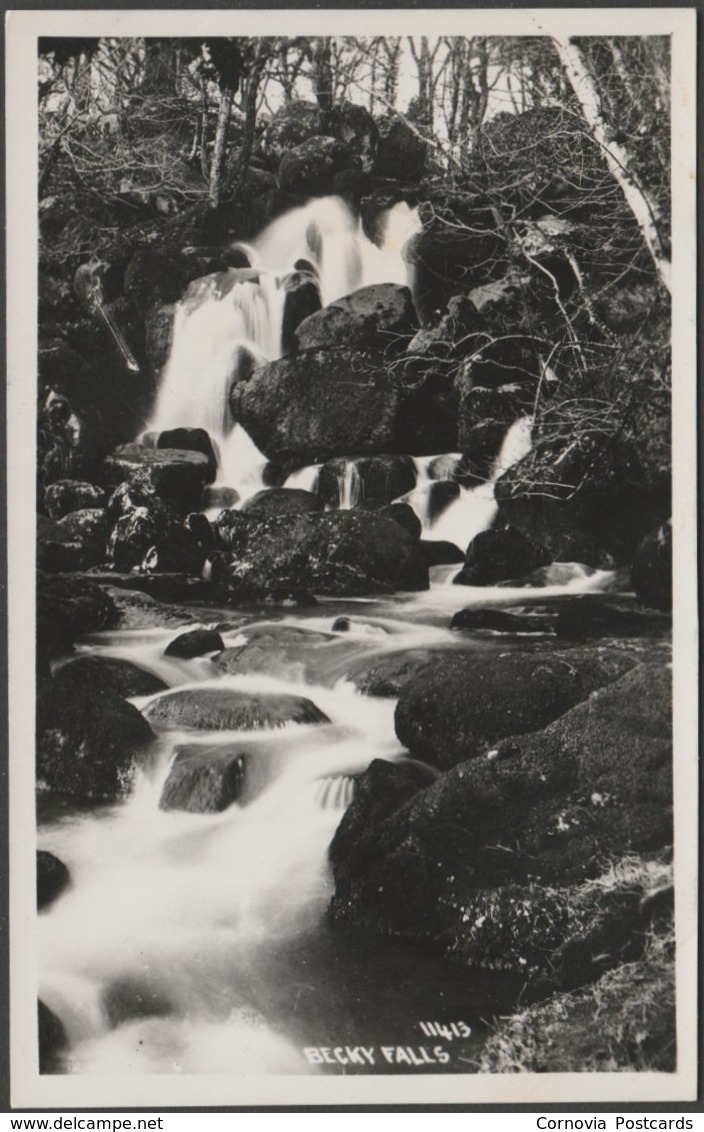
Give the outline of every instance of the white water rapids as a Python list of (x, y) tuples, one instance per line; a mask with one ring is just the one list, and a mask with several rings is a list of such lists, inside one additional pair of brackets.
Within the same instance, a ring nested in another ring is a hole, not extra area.
[[(436, 568), (429, 592), (375, 600), (323, 601), (311, 611), (255, 613), (221, 609), (197, 610), (200, 623), (219, 628), (227, 648), (246, 643), (254, 630), (294, 626), (303, 633), (299, 649), (269, 671), (223, 676), (208, 657), (181, 661), (163, 654), (180, 629), (154, 627), (97, 634), (78, 643), (79, 653), (128, 659), (163, 679), (170, 690), (205, 686), (307, 696), (331, 722), (250, 732), (162, 731), (127, 800), (95, 812), (49, 815), (40, 828), (40, 847), (54, 852), (69, 868), (72, 885), (40, 918), (40, 997), (62, 1021), (71, 1044), (64, 1068), (73, 1073), (294, 1073), (315, 1071), (300, 1053), (304, 1046), (406, 1042), (420, 1018), (436, 1016), (439, 1002), (455, 1017), (470, 1015), (481, 1035), (483, 1019), (513, 1001), (500, 977), (472, 979), (463, 969), (431, 962), (392, 942), (349, 942), (324, 927), (324, 913), (333, 888), (326, 852), (342, 814), (354, 796), (355, 777), (375, 759), (396, 760), (407, 757), (393, 731), (394, 700), (358, 694), (350, 678), (360, 665), (404, 649), (517, 648), (521, 643), (450, 631), (451, 613), (470, 605), (530, 604), (529, 591), (452, 586), (457, 566)], [(276, 221), (246, 249), (257, 278), (236, 272), (197, 281), (176, 312), (173, 349), (165, 370), (151, 428), (204, 427), (220, 446), (220, 484), (236, 488), (242, 500), (262, 487), (263, 456), (229, 416), (228, 391), (238, 367), (280, 356), (284, 294), (282, 280), (300, 258), (314, 263), (325, 303), (371, 282), (407, 282), (402, 246), (419, 221), (404, 204), (389, 211), (380, 248), (369, 242), (342, 203), (332, 198), (313, 202)], [(244, 757), (244, 785), (239, 800), (218, 815), (167, 811), (158, 807), (176, 745), (189, 742), (236, 745)], [(426, 538), (452, 541), (463, 550), (474, 534), (490, 525), (495, 513), (494, 480), (531, 447), (529, 418), (511, 426), (488, 482), (460, 492), (439, 514), (430, 514), (431, 456), (415, 460), (417, 487), (406, 497), (421, 519)], [(602, 587), (607, 576), (574, 568), (569, 582), (535, 591), (535, 601)], [(362, 484), (351, 460), (339, 485), (342, 507), (358, 503)], [(318, 466), (289, 476), (288, 485), (315, 490)], [(390, 987), (398, 988), (388, 1009), (382, 1003)], [(457, 457), (442, 461), (449, 480)], [(192, 611), (184, 610), (184, 628), (192, 628)], [(339, 616), (346, 620), (345, 631), (332, 631)]]
[(408, 283), (408, 269), (402, 255), (404, 243), (421, 227), (416, 212), (400, 201), (381, 220), (382, 237), (379, 247), (367, 238), (343, 201), (335, 197), (319, 198), (273, 221), (254, 242), (238, 245), (247, 255), (253, 270), (233, 271), (196, 280), (176, 310), (172, 350), (161, 377), (157, 402), (149, 430), (160, 431), (182, 426), (206, 428), (220, 450), (219, 483), (236, 488), (242, 501), (263, 487), (262, 474), (266, 461), (241, 426), (232, 424), (228, 402), (229, 391), (241, 368), (281, 357), (281, 337), (286, 293), (283, 281), (301, 259), (312, 266), (318, 280), (323, 306), (371, 283)]

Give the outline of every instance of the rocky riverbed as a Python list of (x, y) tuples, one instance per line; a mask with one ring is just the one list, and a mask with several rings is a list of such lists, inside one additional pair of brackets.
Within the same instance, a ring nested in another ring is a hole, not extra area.
[[(307, 104), (295, 102), (268, 125), (247, 183), (257, 220), (233, 203), (118, 256), (101, 266), (101, 285), (141, 370), (126, 370), (109, 337), (56, 277), (44, 279), (40, 343), (37, 682), (38, 891), (42, 930), (40, 1048), (43, 1071), (212, 1071), (230, 1041), (246, 1069), (286, 1072), (439, 1072), (674, 1068), (669, 429), (662, 375), (667, 299), (642, 261), (608, 277), (590, 234), (592, 196), (565, 222), (571, 156), (558, 148), (566, 181), (545, 183), (528, 209), (516, 189), (519, 221), (498, 217), (485, 188), (445, 184), (412, 131), (380, 132), (366, 111), (329, 137)], [(494, 125), (496, 161), (513, 169), (517, 122)], [(638, 380), (607, 360), (639, 352)], [(581, 284), (564, 290), (561, 268), (578, 258)], [(583, 354), (565, 344), (565, 317), (579, 333)], [(578, 159), (593, 174), (600, 154), (584, 144)], [(398, 977), (399, 991), (383, 1011), (374, 1004)], [(330, 1061), (319, 1050), (373, 1050)], [(552, 138), (549, 110), (531, 117)]]

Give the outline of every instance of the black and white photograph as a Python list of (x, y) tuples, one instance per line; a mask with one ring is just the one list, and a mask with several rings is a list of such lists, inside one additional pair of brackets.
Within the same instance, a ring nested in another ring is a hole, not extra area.
[(686, 1101), (696, 1096), (697, 726), (694, 9), (478, 10), (472, 11), (18, 11), (8, 13), (8, 406), (12, 1091), (16, 1106), (227, 1105), (619, 1101)]

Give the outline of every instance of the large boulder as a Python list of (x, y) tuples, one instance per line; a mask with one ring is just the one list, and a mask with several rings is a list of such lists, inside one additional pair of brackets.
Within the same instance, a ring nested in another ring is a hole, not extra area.
[(668, 521), (645, 536), (636, 547), (631, 564), (631, 578), (635, 594), (643, 604), (661, 610), (671, 610), (673, 598), (672, 575), (672, 522)]
[(142, 312), (143, 317), (155, 304), (170, 304), (179, 300), (193, 276), (193, 268), (184, 257), (157, 252), (150, 249), (139, 249), (134, 252), (125, 271), (124, 282), (124, 293), (130, 300), (136, 310)]
[(329, 650), (324, 647), (336, 639), (333, 635), (304, 629), (293, 625), (277, 624), (252, 628), (244, 627), (242, 633), (246, 638), (245, 643), (226, 648), (213, 660), (218, 671), (229, 674), (245, 674), (255, 672), (291, 678), (305, 678), (307, 670), (311, 668), (325, 673), (329, 665)]
[(495, 230), (493, 217), (487, 209), (473, 217), (473, 225), (445, 224), (441, 218), (430, 220), (422, 231), (411, 237), (403, 249), (404, 257), (414, 271), (414, 294), (419, 315), (423, 323), (438, 317), (454, 295), (489, 281), (498, 271), (506, 252), (503, 237)]
[(532, 542), (514, 528), (508, 527), (487, 530), (479, 533), (471, 541), (467, 549), (463, 568), (454, 579), (455, 584), (478, 586), (494, 585), (507, 579), (520, 578), (551, 562), (551, 555), (545, 548)]
[(110, 521), (106, 508), (86, 508), (81, 510), (70, 512), (57, 522), (60, 540), (64, 542), (78, 544), (83, 554), (83, 559), (86, 565), (97, 564), (105, 560), (107, 543), (110, 532)]
[(375, 162), (375, 171), (377, 175), (402, 181), (415, 182), (421, 178), (425, 168), (428, 152), (428, 145), (409, 125), (395, 114), (388, 114), (376, 119), (379, 134)]
[(195, 628), (182, 633), (171, 641), (164, 651), (164, 655), (184, 659), (188, 659), (220, 651), (224, 648), (224, 643), (219, 633), (215, 629)]
[(279, 183), (283, 192), (305, 196), (325, 196), (335, 190), (335, 177), (341, 173), (361, 169), (361, 162), (348, 146), (332, 137), (318, 136), (310, 138), (284, 155), (279, 166)]
[(49, 515), (54, 519), (59, 520), (69, 513), (85, 509), (100, 508), (105, 506), (107, 499), (104, 489), (89, 483), (68, 479), (56, 481), (46, 487), (44, 498), (44, 504)]
[(138, 476), (140, 481), (148, 483), (160, 499), (178, 513), (183, 514), (200, 509), (204, 485), (214, 479), (212, 461), (201, 452), (182, 449), (149, 448), (131, 442), (121, 446), (111, 455), (106, 458), (103, 464), (103, 478), (108, 487), (113, 488)]
[(145, 717), (159, 729), (232, 730), (254, 730), (276, 728), (290, 723), (315, 724), (330, 722), (310, 699), (294, 695), (235, 691), (213, 688), (171, 692), (151, 701), (144, 710)]
[(415, 755), (443, 768), (480, 756), (504, 737), (538, 730), (587, 697), (596, 689), (615, 680), (634, 665), (635, 661), (625, 652), (614, 648), (592, 649), (585, 648), (560, 651), (456, 654), (425, 669), (402, 688), (395, 716), (396, 733), (401, 743)]
[(205, 551), (191, 521), (182, 522), (159, 496), (153, 486), (148, 472), (136, 471), (133, 477), (119, 486), (109, 500), (108, 509), (114, 524), (108, 541), (107, 554), (108, 560), (117, 570), (126, 571), (139, 567), (150, 573), (182, 573), (200, 575), (204, 564)]
[(283, 106), (275, 113), (265, 131), (262, 140), (262, 150), (277, 163), (286, 153), (298, 147), (304, 142), (325, 132), (325, 116), (317, 103), (303, 100), (295, 100)]
[(272, 461), (299, 467), (351, 452), (360, 455), (402, 451), (397, 445), (395, 423), (403, 392), (378, 353), (342, 346), (323, 350), (313, 350), (282, 358), (256, 369), (248, 380), (237, 384), (231, 394), (230, 403), (233, 417), (242, 424), (259, 449)]
[(384, 777), (398, 777), (392, 788), (376, 781), (380, 773), (376, 763), (360, 778), (354, 801), (344, 816), (330, 848), (337, 886), (330, 910), (335, 921), (380, 933), (432, 939), (469, 965), (508, 969), (569, 985), (598, 976), (606, 964), (618, 962), (627, 949), (642, 948), (649, 912), (644, 894), (650, 872), (644, 864), (639, 878), (632, 862), (620, 884), (618, 869), (601, 884), (597, 879), (602, 862), (657, 851), (672, 843), (670, 672), (663, 664), (639, 665), (620, 680), (596, 692), (539, 733), (499, 742), (494, 756), (460, 764), (429, 786), (401, 779), (395, 767), (384, 771)]
[(323, 513), (324, 508), (323, 503), (319, 497), (311, 492), (299, 489), (280, 487), (262, 490), (249, 498), (241, 505), (240, 513), (251, 516), (257, 516), (263, 518), (286, 515), (315, 514)]
[(597, 594), (576, 597), (560, 605), (553, 629), (558, 637), (572, 639), (615, 637), (655, 637), (668, 635), (672, 626), (672, 619), (668, 614), (636, 607), (627, 599), (616, 600), (611, 596)]
[(211, 483), (217, 478), (218, 457), (212, 441), (207, 431), (201, 428), (175, 428), (159, 432), (156, 442), (156, 450), (172, 450), (196, 452), (205, 456), (208, 462), (206, 482)]
[(37, 780), (39, 789), (88, 801), (114, 801), (123, 796), (129, 788), (135, 770), (144, 757), (145, 749), (154, 737), (149, 724), (136, 708), (112, 693), (102, 692), (59, 680), (49, 680), (40, 685), (37, 700)]
[(406, 340), (417, 328), (417, 319), (410, 290), (406, 287), (392, 283), (381, 283), (363, 287), (329, 304), (300, 323), (294, 336), (298, 350), (356, 345), (365, 348), (375, 347), (387, 352), (399, 352), (406, 346)]
[(119, 623), (119, 612), (112, 599), (102, 589), (85, 578), (53, 577), (39, 572), (37, 583), (37, 619), (36, 632), (38, 649), (50, 657), (68, 651), (73, 641), (83, 634), (112, 628)]
[(417, 648), (387, 653), (381, 657), (361, 658), (352, 663), (346, 677), (363, 694), (381, 697), (398, 697), (402, 688), (420, 673), (432, 666), (447, 660), (447, 650), (438, 648)]
[(129, 570), (139, 566), (149, 572), (184, 573), (201, 574), (206, 555), (192, 534), (170, 513), (160, 506), (157, 500), (149, 506), (140, 506), (120, 516), (113, 527), (108, 544), (108, 560), (119, 570)]
[(167, 685), (158, 677), (126, 659), (101, 656), (80, 656), (67, 662), (55, 674), (55, 679), (81, 688), (111, 693), (120, 697), (129, 698), (136, 696), (151, 695), (166, 689)]
[(322, 595), (347, 596), (425, 589), (428, 585), (428, 569), (416, 541), (396, 523), (365, 510), (331, 512), (323, 515), (302, 515), (249, 521), (246, 526), (241, 526), (232, 541), (233, 557), (223, 582), (236, 595), (238, 591), (304, 590)]
[(239, 748), (190, 744), (177, 748), (172, 765), (161, 792), (159, 808), (163, 810), (177, 810), (198, 813), (220, 813), (238, 799), (242, 788), (244, 769), (244, 760)]
[[(416, 471), (412, 460), (409, 456), (383, 455), (351, 459), (339, 458), (327, 461), (320, 469), (317, 485), (318, 494), (324, 502), (336, 507), (344, 502), (352, 506), (363, 503), (373, 506), (387, 504), (413, 489), (416, 483)], [(344, 500), (346, 494), (353, 497)]]
[(502, 475), (496, 482), (495, 493), (501, 518), (550, 550), (556, 560), (580, 561), (596, 567), (629, 562), (642, 538), (666, 518), (671, 507), (670, 477), (663, 454), (638, 437), (634, 427), (624, 428), (616, 439), (600, 439), (576, 433), (577, 424), (558, 442), (538, 440), (531, 452)]

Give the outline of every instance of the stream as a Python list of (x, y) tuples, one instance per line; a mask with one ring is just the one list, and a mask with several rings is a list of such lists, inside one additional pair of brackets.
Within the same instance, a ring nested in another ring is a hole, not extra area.
[[(327, 849), (355, 789), (355, 779), (375, 758), (393, 761), (409, 757), (394, 735), (394, 699), (361, 695), (353, 675), (384, 655), (417, 648), (482, 650), (551, 647), (549, 636), (450, 631), (452, 613), (470, 606), (544, 605), (570, 594), (605, 588), (611, 575), (574, 566), (560, 569), (559, 583), (532, 590), (452, 585), (458, 566), (435, 566), (429, 591), (365, 599), (323, 599), (306, 609), (184, 607), (184, 628), (214, 627), (228, 648), (246, 643), (253, 631), (293, 626), (302, 632), (299, 651), (273, 670), (224, 675), (207, 655), (184, 661), (163, 654), (180, 629), (157, 627), (92, 634), (77, 641), (76, 654), (124, 658), (159, 676), (171, 690), (198, 686), (305, 695), (330, 721), (255, 731), (161, 731), (128, 796), (120, 804), (87, 811), (44, 808), (40, 815), (39, 847), (55, 853), (70, 869), (72, 884), (40, 918), (40, 997), (62, 1021), (71, 1046), (64, 1067), (71, 1073), (310, 1073), (469, 1072), (495, 1017), (515, 1009), (522, 986), (515, 976), (472, 971), (429, 954), (427, 946), (333, 930), (325, 918), (333, 887)], [(217, 486), (235, 489), (241, 503), (263, 488), (265, 458), (228, 414), (228, 390), (247, 358), (272, 359), (280, 355), (285, 276), (301, 258), (314, 265), (324, 304), (372, 282), (407, 282), (402, 244), (418, 227), (418, 216), (404, 204), (389, 211), (378, 248), (364, 236), (340, 200), (326, 197), (280, 218), (244, 250), (258, 274), (256, 279), (208, 277), (194, 283), (176, 313), (173, 342), (149, 431), (183, 426), (208, 428), (220, 452)], [(415, 457), (416, 488), (404, 497), (421, 520), (424, 538), (454, 542), (462, 549), (495, 518), (494, 480), (530, 449), (530, 419), (512, 424), (488, 481), (460, 493), (438, 513), (429, 505), (434, 457)], [(159, 802), (176, 747), (193, 740), (210, 745), (238, 745), (245, 772), (239, 800), (219, 814), (160, 810)], [(360, 501), (353, 456), (340, 482), (340, 506), (349, 507)], [(286, 486), (315, 490), (318, 465), (291, 472)], [(442, 462), (448, 480), (459, 454)], [(346, 617), (344, 632), (332, 628)], [(143, 709), (148, 697), (131, 701)]]

